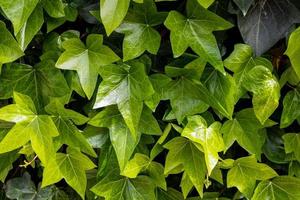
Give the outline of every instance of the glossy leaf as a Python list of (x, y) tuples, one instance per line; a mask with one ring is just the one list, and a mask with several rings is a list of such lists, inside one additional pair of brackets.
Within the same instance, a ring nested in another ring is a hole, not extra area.
[(27, 21), (31, 14), (34, 10), (39, 1), (40, 0), (19, 0), (13, 1), (7, 0), (3, 0), (0, 2), (0, 6), (5, 14), (12, 23), (14, 27), (14, 33), (16, 36)]
[(257, 163), (255, 157), (251, 156), (250, 157), (246, 157), (240, 158), (235, 161), (233, 166), (228, 172), (227, 179), (227, 183), (228, 187), (236, 187), (240, 190), (239, 191), (246, 195), (246, 197), (250, 198), (252, 194), (255, 187), (255, 181), (258, 180), (265, 180), (278, 176), (276, 172), (271, 168), (268, 165), (260, 163)]
[(146, 176), (138, 176), (138, 177), (134, 179), (130, 179), (120, 176), (118, 170), (113, 170), (107, 174), (102, 180), (93, 187), (91, 189), (94, 193), (105, 198), (105, 199), (109, 200), (124, 199), (124, 200), (135, 199), (139, 200), (146, 199), (155, 199), (154, 186), (151, 180)]
[(58, 164), (59, 170), (61, 174), (61, 175), (71, 187), (75, 189), (80, 196), (84, 199), (85, 192), (86, 188), (86, 180), (87, 182), (85, 170), (86, 171), (87, 170), (93, 169), (95, 166), (93, 162), (89, 160), (89, 158), (82, 154), (77, 150), (72, 148), (68, 148), (66, 154), (60, 153), (58, 153), (56, 157), (56, 161)]
[(168, 154), (166, 158), (165, 169), (165, 174), (170, 174), (182, 172), (182, 167), (190, 180), (197, 190), (201, 197), (203, 194), (203, 182), (204, 184), (206, 170), (204, 154), (200, 151), (197, 144), (189, 140), (182, 137), (176, 137), (163, 146), (169, 150)]
[(217, 163), (219, 158), (218, 153), (224, 149), (224, 145), (222, 137), (219, 131), (221, 127), (221, 123), (215, 122), (211, 125), (208, 128), (205, 119), (200, 116), (193, 116), (188, 118), (188, 123), (183, 130), (181, 134), (181, 135), (190, 139), (191, 141), (199, 143), (202, 147), (205, 155), (205, 160), (208, 171), (209, 176)]
[(300, 78), (300, 60), (298, 56), (297, 55), (299, 54), (300, 50), (300, 48), (294, 44), (297, 44), (299, 40), (300, 42), (300, 28), (299, 28), (292, 32), (292, 33), (289, 38), (288, 43), (288, 47), (285, 53), (290, 59), (292, 66), (298, 77)]
[(120, 25), (122, 21), (125, 17), (129, 7), (130, 1), (131, 0), (114, 0), (114, 2), (112, 4), (110, 0), (100, 0), (100, 9), (101, 19), (106, 31), (107, 35), (109, 35)]
[(134, 60), (129, 62), (116, 65), (111, 65), (103, 66), (100, 70), (100, 74), (103, 79), (99, 87), (96, 100), (93, 108), (98, 108), (107, 106), (117, 104), (120, 111), (129, 129), (135, 138), (137, 134), (137, 130), (139, 123), (143, 107), (143, 101), (153, 94), (154, 92), (153, 88), (149, 79), (146, 74), (144, 64), (136, 60)]
[(288, 133), (283, 136), (285, 151), (287, 153), (294, 153), (295, 156), (298, 161), (300, 161), (300, 135), (295, 133)]
[(226, 30), (232, 27), (230, 23), (200, 6), (196, 0), (189, 0), (187, 4), (187, 17), (176, 11), (171, 11), (168, 16), (165, 22), (165, 26), (171, 31), (171, 41), (174, 57), (178, 57), (182, 55), (188, 47), (191, 47), (194, 52), (195, 52), (222, 73), (225, 73), (221, 59), (221, 56), (217, 44), (216, 40), (212, 33), (212, 31)]
[(276, 109), (279, 103), (280, 93), (280, 87), (278, 82), (276, 78), (272, 74), (270, 70), (263, 66), (258, 65), (249, 71), (246, 78), (241, 84), (248, 90), (254, 93), (252, 101), (254, 110), (256, 116), (263, 125), (266, 121)]
[(300, 111), (299, 113), (300, 107), (300, 97), (298, 89), (296, 89), (287, 93), (283, 101), (283, 109), (281, 118), (280, 123), (281, 128), (284, 128), (288, 126), (296, 119), (300, 116)]
[(8, 133), (3, 139), (0, 143), (0, 153), (8, 152), (19, 148), (26, 144), (29, 141), (31, 141), (31, 145), (33, 149), (38, 156), (42, 163), (46, 164), (55, 155), (55, 151), (52, 140), (52, 137), (58, 136), (59, 134), (50, 116), (44, 115), (38, 115), (35, 108), (33, 101), (27, 96), (23, 95), (19, 93), (14, 93), (14, 99), (16, 104), (9, 105), (4, 107), (0, 109), (0, 119), (17, 123)]
[(156, 54), (160, 46), (161, 39), (160, 34), (152, 27), (163, 23), (165, 19), (167, 13), (163, 12), (158, 12), (154, 3), (153, 0), (145, 0), (143, 4), (134, 4), (134, 8), (128, 12), (131, 13), (127, 15), (124, 21), (119, 28), (116, 29), (117, 32), (125, 34), (125, 37), (123, 43), (123, 60), (125, 61), (136, 58), (146, 51), (146, 50), (152, 54)]
[(65, 41), (62, 45), (65, 51), (59, 58), (55, 66), (60, 69), (71, 70), (77, 71), (82, 87), (86, 95), (90, 99), (95, 89), (98, 76), (98, 72), (103, 65), (111, 64), (119, 59), (119, 58), (108, 46), (102, 45), (103, 41), (103, 35), (92, 34), (88, 36), (86, 43), (86, 47), (79, 39), (76, 38)]
[(0, 98), (5, 99), (9, 98), (13, 96), (13, 91), (23, 93), (31, 97), (37, 107), (38, 110), (42, 110), (45, 105), (49, 103), (50, 100), (49, 97), (56, 97), (61, 98), (62, 101), (65, 101), (69, 99), (70, 91), (67, 83), (63, 75), (59, 70), (54, 67), (54, 62), (47, 60), (49, 61), (43, 61), (32, 67), (28, 65), (22, 64), (14, 64), (3, 67), (2, 72), (0, 78)]
[(279, 176), (270, 181), (263, 181), (259, 183), (255, 190), (255, 192), (251, 200), (270, 199), (274, 200), (281, 199), (296, 199), (300, 198), (300, 193), (298, 189), (299, 188), (300, 180), (297, 178), (285, 176)]
[(0, 63), (2, 64), (12, 62), (21, 57), (24, 55), (20, 47), (8, 30), (7, 30), (5, 25), (1, 20), (0, 23), (0, 33), (2, 38), (0, 42), (0, 46), (1, 50), (0, 55)]
[[(234, 141), (237, 141), (239, 144), (241, 146), (251, 154), (256, 154), (256, 156), (260, 157), (262, 150), (261, 150), (264, 143), (266, 137), (265, 133), (264, 126), (260, 124), (254, 113), (253, 109), (244, 109), (236, 114), (236, 117), (232, 120), (226, 121), (223, 125), (221, 131), (223, 135), (225, 146), (225, 151), (232, 145)], [(267, 126), (267, 124), (264, 125)]]

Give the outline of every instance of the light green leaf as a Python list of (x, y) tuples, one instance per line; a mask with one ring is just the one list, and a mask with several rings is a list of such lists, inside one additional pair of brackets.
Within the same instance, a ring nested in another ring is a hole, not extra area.
[(105, 127), (109, 128), (110, 139), (116, 153), (119, 165), (121, 170), (123, 170), (127, 162), (130, 158), (134, 151), (139, 141), (141, 133), (139, 132), (138, 131), (136, 137), (134, 137), (126, 125), (120, 113), (115, 106), (111, 106), (104, 109), (104, 110), (100, 112), (89, 121), (89, 125), (90, 124), (97, 127)]
[(39, 4), (38, 4), (34, 10), (29, 17), (26, 23), (24, 23), (24, 24), (16, 36), (16, 38), (21, 47), (22, 50), (24, 51), (33, 38), (38, 32), (41, 28), (44, 22), (43, 9)]
[(300, 162), (300, 135), (295, 133), (290, 133), (283, 135), (283, 136), (285, 151), (287, 153), (294, 153), (295, 156), (298, 161)]
[(247, 73), (246, 77), (243, 81), (242, 85), (249, 91), (253, 92), (253, 97), (252, 101), (254, 110), (256, 116), (263, 125), (277, 107), (279, 103), (280, 93), (280, 86), (275, 76), (272, 75), (271, 71), (267, 68), (260, 65), (253, 68)]
[(136, 178), (139, 173), (144, 170), (148, 168), (148, 165), (150, 165), (150, 161), (151, 162), (148, 156), (144, 155), (145, 154), (136, 153), (134, 157), (128, 162), (127, 162), (126, 166), (122, 172), (121, 171), (121, 175), (131, 178)]
[(121, 173), (121, 175), (131, 178), (136, 178), (140, 172), (143, 172), (147, 174), (152, 180), (155, 184), (163, 189), (166, 189), (166, 183), (164, 175), (164, 167), (159, 163), (153, 161), (147, 156), (143, 154), (137, 153), (136, 153), (134, 157), (127, 163), (125, 168), (124, 169)]
[[(9, 31), (7, 30), (5, 25), (4, 22), (0, 21), (0, 33), (2, 38), (0, 41), (0, 50), (1, 48), (0, 55), (0, 65), (6, 63), (12, 62), (19, 58), (23, 56), (24, 54), (21, 49), (19, 45), (15, 40)], [(1, 0), (0, 4), (2, 2)]]
[(63, 101), (68, 101), (70, 93), (71, 92), (63, 75), (60, 71), (54, 67), (53, 61), (47, 60), (48, 61), (43, 61), (32, 67), (28, 65), (13, 63), (15, 64), (4, 66), (0, 77), (0, 99), (7, 99), (13, 96), (13, 91), (23, 93), (31, 97), (37, 107), (37, 110), (43, 110), (44, 106), (49, 103), (49, 97), (59, 97)]
[(283, 128), (287, 127), (296, 119), (300, 116), (300, 95), (298, 90), (297, 88), (293, 90), (288, 92), (284, 98), (283, 103), (283, 109), (280, 122), (280, 127)]
[(93, 108), (98, 108), (107, 106), (117, 104), (120, 111), (127, 125), (134, 137), (136, 137), (141, 114), (143, 107), (143, 101), (151, 96), (154, 92), (153, 88), (146, 73), (144, 64), (136, 60), (133, 60), (126, 63), (115, 65), (110, 65), (104, 66), (99, 70), (100, 74), (103, 79), (99, 87), (96, 100)]
[(234, 72), (236, 72), (240, 71), (244, 64), (248, 62), (249, 60), (253, 55), (253, 51), (251, 46), (244, 44), (238, 44), (234, 45), (234, 50), (230, 55), (230, 56), (225, 59), (224, 62), (225, 67)]
[(0, 153), (8, 152), (19, 148), (24, 145), (29, 141), (31, 141), (31, 145), (34, 151), (38, 156), (44, 165), (55, 156), (55, 151), (52, 140), (52, 137), (58, 136), (59, 134), (50, 116), (46, 115), (39, 115), (37, 114), (32, 100), (28, 96), (18, 93), (14, 93), (14, 99), (17, 104), (12, 104), (4, 107), (0, 109), (0, 119), (17, 123), (8, 133), (3, 139), (0, 143)]
[(234, 141), (237, 141), (239, 145), (250, 153), (255, 154), (259, 159), (261, 154), (263, 145), (265, 141), (266, 137), (266, 133), (263, 128), (267, 126), (267, 122), (264, 126), (260, 124), (254, 113), (253, 109), (244, 109), (236, 114), (236, 116), (233, 120), (229, 120), (224, 123), (221, 129), (221, 133), (222, 132), (225, 145), (225, 151), (232, 145)]
[(169, 150), (166, 158), (165, 169), (165, 174), (180, 173), (183, 169), (190, 180), (197, 190), (201, 197), (203, 194), (203, 185), (205, 178), (206, 170), (204, 154), (200, 150), (196, 143), (182, 137), (176, 137), (163, 146)]
[(86, 139), (84, 135), (80, 131), (72, 122), (72, 121), (76, 124), (81, 125), (87, 122), (88, 118), (74, 111), (69, 109), (65, 109), (62, 103), (55, 99), (49, 104), (45, 107), (45, 110), (50, 114), (54, 116), (54, 122), (60, 134), (59, 136), (54, 139), (60, 143), (60, 145), (66, 144), (71, 147), (76, 147), (80, 149), (82, 151), (94, 157), (96, 157), (97, 156), (95, 152)]
[(228, 187), (236, 187), (240, 190), (239, 191), (246, 195), (246, 197), (250, 198), (252, 194), (255, 187), (256, 180), (265, 180), (278, 176), (276, 172), (270, 167), (266, 164), (258, 163), (257, 162), (254, 156), (250, 156), (248, 157), (244, 157), (237, 159), (234, 163), (233, 167), (228, 171), (227, 178), (227, 183)]
[(34, 10), (39, 1), (40, 0), (18, 0), (14, 1), (8, 0), (1, 0), (0, 2), (0, 6), (8, 19), (12, 22), (14, 29), (14, 34), (17, 35), (23, 26), (27, 21), (31, 14)]
[(197, 0), (200, 5), (205, 8), (207, 8), (213, 3), (214, 3), (215, 0)]
[(105, 65), (110, 64), (120, 59), (110, 48), (102, 44), (103, 42), (103, 36), (96, 34), (91, 34), (87, 37), (86, 46), (81, 42), (79, 38), (75, 38), (65, 41), (62, 45), (65, 51), (59, 58), (56, 64), (57, 68), (68, 70), (76, 70), (78, 74), (82, 87), (88, 98), (90, 99), (95, 89), (99, 71), (101, 66)]
[(288, 43), (288, 45), (287, 49), (285, 53), (290, 59), (292, 66), (294, 70), (300, 79), (300, 57), (298, 56), (300, 52), (300, 47), (297, 45), (300, 40), (300, 28), (297, 28), (290, 36)]
[(145, 52), (146, 50), (152, 54), (156, 54), (160, 46), (161, 36), (153, 27), (163, 23), (167, 14), (168, 13), (162, 12), (157, 12), (156, 6), (153, 0), (145, 0), (143, 4), (134, 4), (133, 9), (129, 10), (129, 13), (120, 27), (116, 29), (117, 32), (125, 34), (125, 37), (123, 43), (123, 60), (125, 61), (136, 58)]
[(155, 186), (149, 177), (145, 176), (139, 176), (134, 179), (129, 179), (125, 177), (120, 176), (118, 170), (111, 170), (101, 181), (91, 188), (91, 191), (98, 195), (103, 197), (108, 200), (119, 200), (117, 199), (130, 200), (132, 199), (137, 200), (150, 200), (155, 199), (155, 194), (154, 192)]
[(299, 187), (300, 183), (300, 179), (294, 177), (284, 176), (279, 176), (270, 181), (263, 181), (259, 183), (255, 190), (252, 200), (258, 200), (267, 199), (274, 200), (295, 199), (295, 200), (300, 198), (300, 192)]
[(200, 116), (196, 115), (197, 116), (188, 117), (188, 123), (184, 128), (181, 134), (182, 136), (186, 137), (192, 141), (198, 143), (202, 146), (205, 157), (205, 160), (208, 171), (209, 176), (216, 165), (219, 159), (218, 152), (224, 150), (224, 143), (221, 135), (219, 131), (221, 127), (221, 125), (219, 122), (215, 122), (211, 125), (208, 128), (205, 119)]
[(93, 162), (89, 160), (89, 158), (82, 154), (77, 150), (69, 147), (66, 154), (60, 153), (57, 154), (56, 159), (60, 172), (62, 176), (71, 187), (80, 195), (82, 199), (84, 199), (87, 182), (86, 174), (85, 172), (86, 170), (90, 170), (96, 167)]
[(42, 3), (44, 8), (48, 14), (50, 16), (54, 18), (60, 18), (65, 16), (64, 7), (65, 7), (63, 1), (61, 0), (42, 0)]
[(130, 4), (130, 0), (114, 0), (112, 4), (112, 1), (110, 0), (100, 0), (100, 11), (102, 22), (105, 28), (107, 35), (110, 35), (122, 22), (125, 17), (128, 10)]
[(218, 70), (222, 73), (225, 73), (221, 57), (216, 40), (212, 32), (213, 31), (225, 30), (231, 28), (233, 24), (231, 24), (220, 17), (200, 6), (196, 0), (189, 0), (187, 3), (187, 17), (183, 16), (183, 15), (176, 11), (171, 11), (168, 16), (164, 24), (167, 28), (171, 30), (171, 41), (174, 57), (178, 57), (183, 54), (188, 47), (189, 47), (206, 61), (212, 65)]

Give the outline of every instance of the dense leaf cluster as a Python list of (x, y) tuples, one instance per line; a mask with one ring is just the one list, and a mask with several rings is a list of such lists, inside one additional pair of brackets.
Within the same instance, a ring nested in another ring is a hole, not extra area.
[(288, 0), (105, 0), (0, 0), (0, 199), (36, 200), (93, 199), (118, 200), (196, 200), (205, 199), (300, 200), (300, 195), (300, 74), (300, 28), (296, 28), (300, 20), (300, 2)]

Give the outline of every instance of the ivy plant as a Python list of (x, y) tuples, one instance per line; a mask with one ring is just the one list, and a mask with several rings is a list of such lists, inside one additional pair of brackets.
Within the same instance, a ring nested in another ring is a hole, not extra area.
[(300, 3), (295, 0), (13, 0), (0, 0), (0, 199), (35, 200), (117, 200), (209, 200), (213, 199), (288, 200), (300, 200)]

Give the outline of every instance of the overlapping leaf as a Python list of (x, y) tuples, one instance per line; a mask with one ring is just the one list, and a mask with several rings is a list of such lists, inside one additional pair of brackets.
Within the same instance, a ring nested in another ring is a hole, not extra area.
[(196, 0), (189, 0), (187, 3), (187, 17), (176, 11), (171, 11), (168, 16), (165, 22), (166, 27), (172, 31), (170, 36), (174, 57), (178, 57), (182, 55), (188, 47), (191, 47), (196, 53), (222, 73), (225, 73), (223, 66), (220, 53), (218, 48), (217, 43), (212, 31), (225, 30), (231, 28), (232, 26), (230, 23), (220, 17), (209, 11), (200, 6)]
[(168, 13), (162, 12), (157, 12), (157, 10), (153, 0), (145, 0), (143, 4), (134, 4), (134, 9), (130, 10), (124, 21), (121, 25), (116, 31), (125, 34), (125, 37), (123, 43), (123, 61), (129, 60), (135, 58), (139, 56), (147, 50), (149, 53), (156, 54), (160, 46), (161, 39), (160, 34), (152, 27), (163, 23), (167, 14)]
[(94, 92), (96, 85), (99, 71), (101, 66), (105, 65), (110, 64), (118, 60), (119, 58), (110, 48), (102, 44), (103, 42), (103, 35), (92, 34), (87, 37), (86, 46), (81, 42), (79, 38), (75, 38), (65, 41), (62, 45), (66, 51), (60, 56), (55, 66), (60, 69), (71, 70), (77, 71), (82, 87), (85, 93), (90, 100)]
[(98, 108), (116, 104), (118, 105), (118, 108), (122, 115), (128, 127), (132, 134), (136, 137), (141, 114), (143, 109), (143, 101), (151, 96), (154, 92), (152, 85), (145, 71), (145, 67), (143, 63), (137, 60), (133, 60), (126, 63), (119, 63), (121, 64), (103, 66), (100, 70), (100, 74), (103, 79), (99, 87), (95, 103), (93, 108)]
[(28, 96), (18, 93), (14, 93), (14, 99), (17, 104), (12, 104), (4, 107), (0, 109), (0, 119), (16, 123), (16, 124), (7, 134), (0, 142), (0, 153), (5, 153), (17, 149), (21, 147), (30, 141), (33, 149), (43, 164), (47, 164), (51, 160), (55, 154), (55, 149), (53, 145), (52, 138), (59, 135), (54, 123), (49, 115), (39, 115), (36, 111), (35, 105), (32, 100)]

